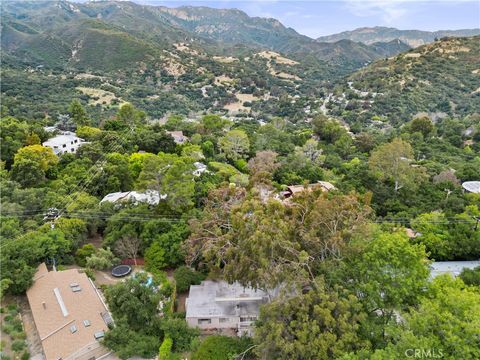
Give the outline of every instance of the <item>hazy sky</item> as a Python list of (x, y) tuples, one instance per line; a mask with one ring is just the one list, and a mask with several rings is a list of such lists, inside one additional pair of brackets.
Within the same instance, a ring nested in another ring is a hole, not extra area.
[(436, 30), (447, 29), (474, 28), (480, 27), (480, 0), (463, 0), (455, 1), (445, 0), (427, 1), (405, 0), (373, 0), (289, 1), (283, 0), (231, 1), (227, 0), (219, 1), (178, 0), (172, 1), (149, 0), (133, 0), (139, 3), (157, 4), (172, 7), (176, 7), (184, 5), (205, 6), (220, 8), (239, 8), (251, 16), (270, 17), (278, 19), (285, 25), (293, 28), (300, 33), (313, 37), (330, 34), (365, 26), (389, 26), (401, 29)]

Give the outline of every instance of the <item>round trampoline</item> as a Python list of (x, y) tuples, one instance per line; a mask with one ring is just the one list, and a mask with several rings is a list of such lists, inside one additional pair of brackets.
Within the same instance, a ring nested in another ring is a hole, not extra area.
[(131, 266), (127, 265), (120, 265), (115, 267), (114, 267), (111, 272), (114, 277), (123, 277), (129, 274), (132, 270)]

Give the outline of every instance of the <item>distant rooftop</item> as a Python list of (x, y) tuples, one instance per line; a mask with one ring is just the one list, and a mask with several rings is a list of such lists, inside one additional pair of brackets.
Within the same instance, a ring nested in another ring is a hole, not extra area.
[(476, 261), (450, 261), (434, 262), (430, 264), (431, 271), (431, 275), (433, 278), (440, 275), (445, 274), (449, 274), (454, 276), (458, 276), (464, 268), (472, 269), (476, 267), (480, 266), (480, 260)]
[(480, 181), (468, 181), (463, 183), (462, 182), (462, 187), (467, 191), (473, 193), (480, 193)]
[(148, 190), (144, 192), (131, 191), (127, 192), (116, 192), (108, 194), (99, 202), (101, 203), (106, 202), (110, 202), (114, 203), (121, 202), (125, 201), (126, 202), (130, 201), (134, 203), (138, 203), (141, 202), (146, 203), (152, 205), (158, 205), (160, 201), (167, 198), (167, 194), (161, 194), (159, 195), (158, 191), (152, 190)]

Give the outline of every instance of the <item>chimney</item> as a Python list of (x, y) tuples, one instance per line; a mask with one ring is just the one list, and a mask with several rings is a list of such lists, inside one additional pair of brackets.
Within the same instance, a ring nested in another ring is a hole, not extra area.
[(46, 303), (44, 302), (42, 302), (42, 305), (45, 310), (46, 308)]

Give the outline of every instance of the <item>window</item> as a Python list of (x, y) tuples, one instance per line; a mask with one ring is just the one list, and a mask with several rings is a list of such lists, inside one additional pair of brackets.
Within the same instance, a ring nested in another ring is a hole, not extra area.
[(70, 328), (70, 330), (72, 334), (76, 332), (77, 332), (77, 329), (76, 325), (72, 325)]
[(221, 323), (226, 323), (230, 322), (230, 319), (228, 318), (220, 318), (219, 321)]
[(64, 145), (61, 147), (66, 148), (66, 144), (62, 144)]
[(85, 327), (89, 327), (91, 324), (89, 320), (83, 320), (84, 325)]
[(201, 325), (207, 324), (211, 324), (211, 319), (198, 319), (198, 324)]
[(240, 322), (246, 322), (255, 321), (256, 319), (256, 317), (240, 317)]

